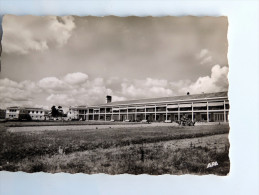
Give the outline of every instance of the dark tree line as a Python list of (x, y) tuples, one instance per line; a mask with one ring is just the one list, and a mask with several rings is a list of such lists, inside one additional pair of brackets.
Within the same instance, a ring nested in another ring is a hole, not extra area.
[(53, 105), (51, 109), (51, 113), (52, 117), (65, 117), (65, 113), (64, 115), (61, 105), (60, 107), (59, 105), (57, 110), (56, 106)]

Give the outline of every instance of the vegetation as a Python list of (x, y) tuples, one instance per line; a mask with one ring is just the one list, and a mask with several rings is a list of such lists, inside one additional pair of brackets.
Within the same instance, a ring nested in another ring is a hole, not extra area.
[(51, 108), (51, 113), (52, 117), (64, 117), (64, 115), (63, 111), (62, 106), (58, 106), (58, 110), (56, 107), (56, 106), (53, 105)]
[[(34, 132), (20, 132), (12, 133), (7, 131), (7, 127), (1, 125), (0, 145), (0, 170), (35, 172), (41, 171), (50, 172), (61, 172), (59, 171), (74, 173), (79, 172), (90, 173), (97, 173), (120, 174), (124, 173), (139, 174), (145, 173), (150, 174), (182, 174), (186, 173), (201, 174), (214, 173), (212, 174), (226, 175), (229, 171), (229, 163), (228, 152), (229, 144), (226, 136), (229, 128), (227, 125), (223, 125), (192, 127), (146, 127), (141, 129), (138, 127), (114, 129), (110, 128), (106, 129), (100, 129), (64, 131), (48, 131), (46, 126), (46, 131)], [(218, 161), (219, 166), (207, 169), (207, 164), (214, 161)]]

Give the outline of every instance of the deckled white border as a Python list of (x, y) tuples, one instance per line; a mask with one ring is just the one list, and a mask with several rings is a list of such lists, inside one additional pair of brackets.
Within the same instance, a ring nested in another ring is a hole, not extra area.
[(229, 95), (231, 107), (230, 116), (230, 127), (231, 125), (230, 138), (231, 146), (230, 150), (231, 166), (231, 171), (230, 175), (226, 177), (210, 176), (193, 176), (189, 175), (181, 176), (172, 176), (168, 175), (158, 176), (149, 176), (145, 175), (137, 176), (125, 175), (111, 176), (102, 174), (94, 175), (77, 174), (73, 175), (69, 174), (52, 174), (40, 173), (32, 174), (20, 173), (0, 172), (0, 194), (200, 194), (214, 194), (218, 195), (229, 194), (259, 194), (258, 184), (259, 182), (259, 148), (258, 143), (259, 133), (258, 116), (259, 106), (258, 102), (259, 96), (259, 82), (258, 78), (259, 74), (258, 56), (259, 52), (258, 46), (259, 40), (258, 17), (258, 1), (234, 1), (230, 0), (224, 1), (141, 1), (104, 1), (100, 0), (92, 1), (87, 1), (79, 0), (75, 1), (53, 0), (46, 1), (26, 0), (0, 0), (0, 14), (15, 14), (22, 15), (26, 14), (39, 15), (91, 15), (100, 16), (109, 15), (126, 16), (130, 15), (145, 16), (183, 15), (214, 16), (226, 15), (229, 19), (229, 31), (228, 35), (229, 45), (229, 52), (228, 56), (230, 69), (229, 76), (230, 87), (229, 91)]

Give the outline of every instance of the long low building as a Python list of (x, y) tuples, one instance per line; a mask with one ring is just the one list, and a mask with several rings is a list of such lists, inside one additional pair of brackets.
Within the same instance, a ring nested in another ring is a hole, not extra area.
[(228, 92), (226, 90), (225, 92), (209, 93), (205, 93), (192, 95), (188, 94), (183, 96), (179, 96), (159, 98), (144, 99), (112, 102), (112, 97), (107, 95), (106, 100), (106, 104), (102, 104), (93, 106), (83, 106), (73, 107), (73, 110), (78, 111), (80, 119), (85, 120), (99, 120), (108, 121), (112, 120), (117, 121), (141, 121), (145, 120), (153, 122), (171, 122), (180, 120), (183, 115), (188, 116), (192, 121), (203, 122), (228, 122), (229, 104), (228, 96)]

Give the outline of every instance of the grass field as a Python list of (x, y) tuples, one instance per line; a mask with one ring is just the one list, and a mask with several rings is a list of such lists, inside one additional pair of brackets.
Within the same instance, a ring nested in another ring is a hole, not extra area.
[[(229, 171), (230, 164), (228, 155), (229, 149), (228, 133), (229, 129), (229, 125), (207, 125), (191, 127), (183, 127), (167, 125), (146, 125), (142, 126), (134, 125), (130, 127), (116, 124), (95, 124), (87, 125), (83, 128), (75, 125), (67, 127), (60, 132), (60, 126), (51, 126), (37, 127), (34, 121), (34, 125), (23, 125), (30, 126), (27, 130), (22, 124), (4, 123), (0, 124), (0, 170), (14, 171), (37, 172), (41, 171), (48, 172), (63, 172), (76, 173), (81, 172), (91, 174), (97, 173), (118, 174), (128, 173), (133, 174), (209, 174), (226, 175)], [(218, 162), (217, 166), (209, 168), (206, 166), (212, 162)], [(15, 131), (11, 128), (16, 125)]]

